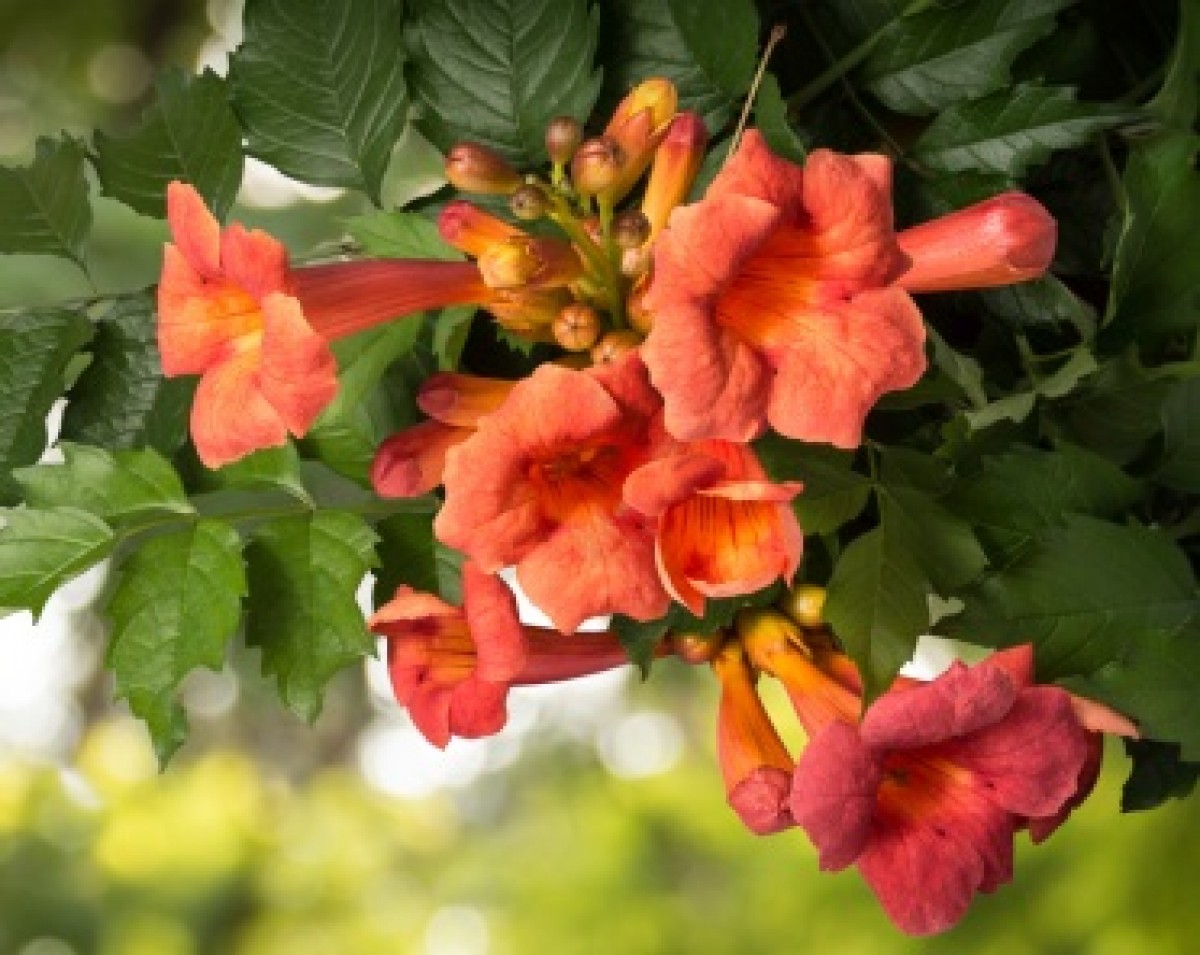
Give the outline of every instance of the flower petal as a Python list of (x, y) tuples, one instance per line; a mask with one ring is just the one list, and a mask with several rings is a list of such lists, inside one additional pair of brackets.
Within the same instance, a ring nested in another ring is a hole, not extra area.
[(167, 218), (173, 241), (182, 256), (191, 267), (204, 278), (215, 278), (221, 274), (221, 234), (219, 224), (208, 209), (198, 191), (190, 184), (178, 181), (168, 183), (166, 200)]
[(336, 360), (325, 339), (310, 328), (296, 298), (272, 292), (263, 299), (263, 332), (259, 373), (259, 386), (264, 397), (269, 401), (292, 435), (302, 436), (337, 393), (338, 385)]
[(255, 450), (285, 444), (289, 431), (279, 414), (263, 395), (258, 385), (259, 349), (254, 346), (236, 352), (204, 374), (196, 390), (191, 413), (191, 432), (198, 456), (208, 468), (217, 468), (238, 459)]
[(222, 232), (220, 252), (222, 271), (227, 280), (239, 286), (258, 300), (271, 293), (286, 293), (288, 289), (288, 255), (284, 244), (261, 230), (247, 230), (239, 223), (233, 223)]
[(468, 628), (476, 647), (477, 659), (475, 674), (480, 680), (495, 683), (511, 683), (520, 673), (528, 656), (528, 648), (518, 615), (515, 597), (505, 582), (495, 575), (485, 573), (472, 562), (467, 560), (462, 569), (464, 607)]

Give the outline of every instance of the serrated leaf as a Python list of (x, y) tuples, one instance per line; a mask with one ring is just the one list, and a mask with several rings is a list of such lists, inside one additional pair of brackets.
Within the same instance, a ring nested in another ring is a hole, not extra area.
[(897, 539), (910, 543), (913, 559), (924, 571), (933, 590), (943, 597), (947, 597), (979, 577), (985, 570), (988, 561), (971, 527), (943, 507), (928, 494), (911, 487), (885, 485), (877, 488), (881, 522)]
[(811, 445), (787, 439), (772, 432), (754, 443), (754, 449), (770, 478), (776, 482), (800, 480), (804, 485), (802, 492), (793, 501), (793, 507), (805, 533), (831, 533), (862, 512), (869, 498), (871, 487), (870, 479), (853, 470), (854, 454), (822, 445)]
[(347, 219), (345, 224), (348, 232), (368, 255), (379, 257), (436, 259), (461, 262), (465, 257), (442, 239), (436, 223), (423, 214), (400, 211), (379, 211)]
[(892, 110), (924, 116), (966, 99), (975, 99), (1010, 83), (1010, 68), (1020, 53), (1053, 30), (1057, 13), (1075, 0), (975, 0), (971, 2), (935, 6), (920, 13), (897, 19), (877, 43), (861, 69), (861, 83)]
[(1160, 411), (1172, 384), (1160, 376), (1149, 375), (1132, 353), (1102, 365), (1078, 390), (1064, 398), (1053, 410), (1061, 416), (1068, 439), (1120, 464), (1131, 462), (1145, 447), (1147, 442), (1161, 427)]
[(1151, 740), (1125, 740), (1125, 747), (1132, 761), (1131, 773), (1122, 790), (1121, 812), (1143, 811), (1159, 807), (1169, 799), (1190, 796), (1200, 778), (1200, 763), (1188, 763), (1180, 759), (1179, 745)]
[(403, 583), (418, 591), (436, 594), (454, 604), (459, 572), (457, 555), (434, 538), (432, 526), (433, 511), (426, 513), (396, 514), (374, 525), (380, 540), (376, 548), (379, 564), (375, 574), (374, 602), (377, 607), (391, 599), (397, 587)]
[(1193, 378), (1175, 386), (1164, 402), (1162, 409), (1164, 429), (1164, 460), (1154, 477), (1158, 482), (1185, 492), (1200, 493), (1200, 378)]
[(1182, 760), (1200, 763), (1200, 695), (1195, 691), (1200, 679), (1200, 627), (1194, 622), (1173, 632), (1158, 631), (1130, 635), (1126, 649), (1120, 656), (1084, 678), (1071, 680), (1068, 687), (1073, 691), (1108, 704), (1135, 720), (1144, 736), (1157, 740), (1178, 743)]
[(165, 765), (186, 735), (187, 722), (175, 697), (180, 682), (194, 667), (222, 668), (228, 642), (237, 631), (246, 584), (239, 537), (229, 525), (219, 521), (201, 520), (181, 531), (152, 538), (143, 544), (120, 568), (120, 581), (107, 604), (106, 614), (114, 626), (105, 664), (115, 675), (117, 697), (127, 699), (133, 713), (146, 722), (161, 764)]
[(1200, 242), (1200, 230), (1196, 230), (1197, 212), (1200, 208), (1200, 176), (1195, 165), (1200, 138), (1189, 134), (1173, 134), (1158, 138), (1131, 151), (1122, 180), (1125, 194), (1124, 219), (1115, 254), (1104, 340), (1119, 344), (1137, 339), (1155, 341), (1173, 333), (1194, 330), (1200, 323)]
[(163, 378), (157, 349), (154, 304), (149, 294), (119, 299), (96, 324), (91, 361), (69, 391), (61, 432), (63, 439), (115, 449), (152, 448), (169, 457), (186, 440), (189, 414), (195, 383), (193, 378)]
[(305, 182), (361, 189), (379, 205), (381, 185), (393, 148), (403, 126), (408, 105), (403, 76), (404, 51), (398, 4), (393, 0), (247, 0), (244, 16), (244, 41), (231, 58), (229, 75), (235, 110), (246, 134), (246, 152)]
[(92, 325), (85, 316), (69, 310), (47, 308), (0, 315), (0, 504), (13, 504), (19, 501), (19, 490), (10, 476), (13, 468), (34, 463), (40, 458), (47, 444), (46, 418), (52, 406), (62, 393), (67, 365), (92, 335)]
[(166, 514), (183, 514), (193, 512), (179, 477), (167, 460), (154, 451), (115, 451), (64, 442), (59, 445), (65, 458), (64, 464), (42, 464), (13, 472), (22, 489), (28, 506), (43, 509), (70, 507), (88, 511), (110, 524), (137, 523)]
[(754, 5), (746, 0), (610, 0), (602, 6), (601, 37), (601, 60), (605, 65), (603, 107), (610, 110), (630, 88), (649, 77), (662, 76), (674, 82), (679, 92), (680, 108), (700, 113), (712, 134), (718, 132), (732, 117), (735, 103), (748, 89), (756, 63), (758, 20)]
[(1044, 679), (1091, 673), (1126, 652), (1134, 635), (1155, 630), (1174, 630), (1186, 623), (1197, 611), (1196, 583), (1185, 554), (1162, 534), (1137, 526), (1123, 526), (1079, 515), (1068, 515), (1062, 528), (1042, 536), (1038, 547), (1024, 560), (986, 579), (964, 597), (965, 611), (945, 622), (946, 634), (990, 646), (1009, 646), (1026, 642), (1034, 643), (1039, 675)]
[(175, 67), (160, 73), (155, 83), (157, 99), (143, 116), (141, 126), (128, 136), (114, 137), (98, 131), (95, 137), (96, 153), (95, 167), (105, 195), (122, 201), (140, 213), (164, 219), (166, 186), (172, 179), (192, 183), (218, 218), (224, 218), (238, 191), (242, 176), (243, 160), (240, 131), (229, 104), (224, 80), (209, 69), (195, 77)]
[(84, 167), (85, 150), (77, 140), (65, 137), (58, 141), (42, 137), (36, 143), (34, 159), (29, 166), (18, 168), (0, 167), (0, 253), (53, 255), (68, 258), (84, 269), (83, 247), (92, 223), (92, 216)]
[(1004, 420), (1020, 423), (1027, 418), (1040, 398), (1063, 398), (1073, 393), (1098, 367), (1095, 358), (1088, 349), (1081, 347), (1075, 350), (1068, 359), (1054, 371), (1035, 382), (1030, 390), (1015, 393), (993, 401), (981, 408), (965, 412), (964, 417), (973, 431), (978, 431)]
[(324, 510), (312, 514), (269, 521), (256, 527), (246, 553), (250, 593), (245, 642), (262, 650), (262, 673), (276, 678), (281, 699), (294, 712), (311, 723), (322, 709), (325, 686), (339, 670), (374, 652), (374, 640), (368, 632), (355, 596), (358, 586), (375, 561), (373, 546), (377, 537), (360, 517), (344, 512)]
[(311, 503), (311, 498), (298, 471), (299, 457), (293, 444), (289, 442), (282, 446), (259, 450), (216, 470), (200, 469), (214, 488), (237, 488), (279, 490), (302, 502)]
[(108, 555), (114, 541), (113, 530), (96, 516), (71, 508), (36, 510), (23, 508), (0, 511), (3, 525), (0, 529), (0, 607), (29, 609), (37, 619), (49, 598), (63, 583), (97, 563)]
[(1094, 309), (1078, 297), (1055, 276), (1047, 274), (1038, 279), (1009, 286), (983, 290), (979, 294), (989, 312), (1013, 327), (1023, 328), (1048, 325), (1054, 323), (1067, 323), (1074, 327), (1085, 342), (1091, 340), (1096, 326), (1096, 317)]
[(516, 164), (535, 165), (545, 160), (544, 133), (549, 121), (564, 114), (585, 122), (600, 90), (600, 72), (594, 65), (598, 13), (584, 0), (415, 0), (411, 4), (408, 36), (412, 49), (413, 94), (427, 110), (418, 124), (434, 144), (446, 151), (458, 141), (469, 140), (488, 145)]
[(755, 100), (754, 123), (762, 134), (768, 145), (775, 154), (796, 163), (803, 163), (807, 155), (807, 149), (788, 119), (787, 104), (780, 91), (779, 84), (774, 75), (767, 73), (763, 78)]
[(1140, 114), (1126, 106), (1078, 102), (1072, 88), (1039, 86), (1026, 84), (979, 99), (952, 105), (935, 119), (913, 147), (913, 158), (932, 170), (951, 173), (972, 171), (1022, 177), (1029, 167), (1043, 163), (1054, 151), (1082, 146), (1098, 133), (1138, 119)]

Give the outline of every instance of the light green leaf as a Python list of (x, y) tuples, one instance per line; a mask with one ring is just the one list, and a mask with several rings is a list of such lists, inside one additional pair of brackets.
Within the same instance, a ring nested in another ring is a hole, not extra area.
[(244, 16), (245, 40), (231, 58), (229, 75), (235, 109), (246, 133), (247, 152), (304, 182), (361, 189), (379, 204), (382, 179), (406, 116), (407, 102), (403, 74), (404, 48), (398, 4), (395, 0), (247, 0)]
[(367, 255), (379, 257), (436, 259), (461, 262), (465, 257), (442, 239), (435, 222), (420, 213), (398, 211), (378, 211), (346, 220), (346, 229)]
[(748, 0), (608, 0), (601, 8), (601, 59), (605, 66), (603, 108), (609, 111), (631, 87), (654, 75), (673, 80), (680, 95), (680, 108), (698, 112), (714, 135), (731, 119), (737, 100), (747, 91), (754, 71), (757, 52), (758, 20), (754, 5)]
[(91, 360), (70, 390), (61, 434), (64, 439), (116, 449), (151, 447), (166, 455), (175, 453), (187, 437), (188, 419), (195, 382), (193, 378), (163, 378), (156, 341), (154, 302), (149, 294), (118, 299), (96, 325)]
[(180, 682), (194, 667), (222, 668), (228, 642), (237, 631), (246, 584), (239, 537), (229, 525), (219, 521), (202, 520), (181, 531), (148, 539), (120, 568), (120, 581), (105, 609), (114, 629), (105, 664), (116, 676), (116, 697), (127, 699), (133, 713), (147, 723), (160, 763), (164, 765), (185, 738), (187, 722), (175, 697)]
[(967, 3), (937, 4), (923, 12), (896, 20), (872, 51), (859, 74), (862, 84), (890, 108), (898, 112), (923, 115), (935, 112), (963, 100), (973, 99), (1010, 84), (1010, 68), (1019, 54), (1053, 30), (1057, 13), (1075, 0), (973, 0)]
[(43, 464), (14, 471), (14, 476), (25, 492), (26, 503), (31, 507), (46, 509), (68, 507), (88, 511), (110, 524), (137, 523), (163, 515), (191, 513), (192, 509), (179, 477), (168, 461), (154, 451), (115, 451), (64, 442), (60, 446), (65, 458), (64, 464)]
[(417, 123), (435, 145), (446, 151), (458, 141), (471, 140), (493, 148), (515, 164), (534, 165), (545, 160), (544, 133), (549, 121), (564, 114), (585, 122), (600, 90), (600, 73), (593, 63), (596, 45), (597, 12), (584, 0), (412, 0), (409, 27), (414, 95), (427, 111)]
[(65, 136), (60, 142), (43, 137), (37, 141), (34, 160), (27, 168), (0, 168), (0, 253), (53, 255), (68, 258), (84, 269), (83, 247), (92, 223), (92, 214), (84, 168), (85, 150), (80, 142)]
[(237, 488), (279, 490), (302, 502), (311, 503), (311, 498), (298, 471), (299, 457), (293, 444), (289, 442), (282, 446), (262, 449), (216, 470), (201, 469), (203, 475), (207, 475), (213, 489)]
[(129, 136), (115, 137), (98, 131), (95, 138), (97, 154), (95, 165), (105, 195), (122, 201), (140, 213), (160, 218), (165, 217), (165, 189), (170, 180), (180, 180), (193, 184), (219, 219), (224, 217), (237, 194), (242, 174), (243, 161), (240, 131), (228, 101), (224, 80), (208, 69), (196, 77), (174, 67), (159, 74), (156, 83), (157, 100), (145, 114), (140, 127)]
[(1029, 167), (1043, 163), (1054, 151), (1082, 146), (1098, 133), (1139, 119), (1140, 114), (1126, 106), (1077, 102), (1073, 89), (1062, 87), (1044, 87), (1025, 84), (978, 99), (955, 104), (940, 114), (913, 146), (913, 158), (934, 171), (953, 173), (972, 171), (1022, 177)]
[(19, 492), (11, 477), (12, 468), (34, 463), (40, 458), (47, 444), (46, 418), (53, 404), (63, 392), (67, 366), (92, 335), (92, 325), (83, 315), (64, 309), (37, 309), (0, 315), (0, 505), (19, 502)]
[(933, 364), (944, 374), (960, 387), (975, 408), (981, 408), (987, 404), (987, 398), (984, 389), (982, 368), (974, 358), (953, 349), (933, 327), (927, 325), (927, 333), (933, 348)]
[(279, 695), (287, 707), (311, 723), (321, 711), (326, 683), (340, 670), (374, 651), (374, 640), (368, 631), (354, 595), (368, 569), (376, 563), (373, 548), (377, 537), (359, 517), (346, 512), (323, 510), (313, 514), (270, 521), (256, 527), (246, 552), (250, 594), (246, 632), (247, 644), (261, 648), (263, 674), (277, 678)]
[(0, 529), (0, 607), (28, 609), (37, 618), (51, 595), (64, 583), (106, 557), (113, 545), (113, 533), (107, 524), (89, 513), (71, 508), (60, 508), (52, 510), (12, 509), (0, 512), (3, 525)]

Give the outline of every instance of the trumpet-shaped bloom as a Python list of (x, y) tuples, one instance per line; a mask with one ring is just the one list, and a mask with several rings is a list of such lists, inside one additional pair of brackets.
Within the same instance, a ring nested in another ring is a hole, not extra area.
[(655, 244), (653, 281), (643, 302), (655, 321), (643, 351), (653, 381), (664, 397), (667, 429), (681, 439), (719, 438), (744, 442), (760, 434), (766, 423), (789, 437), (857, 447), (865, 415), (882, 393), (911, 386), (925, 369), (923, 321), (909, 295), (892, 284), (911, 264), (898, 245), (892, 227), (889, 162), (883, 156), (842, 156), (826, 150), (814, 150), (803, 169), (772, 155), (758, 132), (750, 129), (733, 159), (715, 178), (702, 202), (677, 209)]
[(513, 595), (502, 581), (467, 562), (463, 570), (464, 607), (456, 608), (432, 595), (401, 586), (394, 597), (371, 617), (370, 628), (388, 639), (388, 666), (395, 695), (417, 727), (436, 746), (445, 747), (453, 735), (473, 739), (500, 731), (507, 720), (506, 696), (512, 686), (558, 681), (605, 670), (628, 662), (623, 648), (610, 633), (567, 636), (520, 625)]
[(582, 372), (545, 364), (515, 386), (502, 407), (480, 420), (476, 433), (447, 453), (444, 477), (446, 501), (434, 524), (439, 539), (467, 554), (489, 573), (514, 563), (522, 589), (563, 632), (572, 632), (589, 615), (618, 612), (646, 621), (664, 614), (670, 601), (655, 572), (653, 522), (623, 502), (623, 485), (631, 473), (660, 454), (666, 437), (659, 432), (660, 399), (650, 386), (636, 352), (619, 361)]
[(648, 464), (636, 472), (625, 485), (625, 500), (646, 515), (657, 519), (655, 553), (662, 580), (669, 593), (698, 617), (704, 614), (705, 598), (724, 598), (758, 591), (780, 577), (789, 582), (796, 571), (802, 549), (802, 534), (789, 503), (802, 486), (798, 483), (772, 484), (749, 446), (722, 441), (705, 441), (686, 445), (679, 453)]
[(964, 915), (975, 892), (990, 892), (1012, 878), (1014, 832), (1027, 823), (1056, 819), (1079, 792), (1091, 754), (1089, 734), (1080, 723), (1071, 696), (1061, 689), (1029, 683), (1031, 649), (1025, 647), (1000, 653), (969, 669), (959, 663), (933, 682), (899, 687), (880, 697), (857, 726), (835, 719), (817, 733), (797, 763), (790, 805), (795, 818), (817, 845), (822, 869), (841, 869), (854, 862), (894, 922), (910, 934), (929, 934), (948, 929)]

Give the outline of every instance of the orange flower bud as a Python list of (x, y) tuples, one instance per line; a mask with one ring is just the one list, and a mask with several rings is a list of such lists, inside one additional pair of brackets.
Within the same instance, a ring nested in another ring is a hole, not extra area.
[(441, 237), (450, 245), (466, 254), (478, 257), (491, 246), (525, 234), (520, 229), (464, 200), (454, 200), (444, 207), (438, 218), (438, 227)]
[(445, 165), (445, 175), (452, 185), (463, 191), (484, 194), (509, 194), (521, 185), (520, 175), (506, 160), (493, 150), (483, 145), (468, 142), (459, 144), (453, 147), (447, 157)]
[(560, 240), (531, 237), (521, 234), (491, 245), (479, 257), (478, 264), (485, 283), (492, 289), (515, 289), (527, 287), (551, 288), (567, 285), (583, 275), (583, 266), (570, 244)]
[(684, 112), (675, 116), (655, 154), (653, 164), (641, 207), (650, 224), (650, 242), (665, 226), (670, 212), (686, 198), (702, 163), (707, 143), (707, 130), (701, 118), (696, 113)]
[(631, 326), (642, 335), (648, 335), (653, 326), (653, 314), (645, 306), (644, 302), (649, 284), (649, 274), (643, 274), (634, 285), (632, 291), (626, 300), (626, 312)]
[(625, 329), (618, 329), (607, 333), (594, 347), (591, 352), (593, 363), (599, 365), (613, 362), (635, 349), (642, 343), (642, 337), (635, 332)]
[(582, 140), (583, 132), (581, 124), (571, 116), (560, 116), (553, 120), (547, 127), (545, 140), (548, 156), (553, 163), (563, 164), (570, 162)]
[(578, 352), (585, 351), (594, 347), (602, 328), (602, 321), (597, 311), (590, 306), (582, 303), (574, 303), (561, 310), (553, 325), (553, 335), (558, 344), (569, 351)]
[(795, 623), (805, 628), (816, 628), (822, 625), (822, 611), (826, 597), (826, 589), (815, 585), (806, 584), (797, 587), (787, 593), (782, 602), (781, 608)]
[(610, 188), (617, 179), (622, 167), (622, 151), (616, 141), (606, 137), (601, 137), (585, 141), (575, 153), (571, 167), (572, 179), (577, 190), (584, 195), (593, 195)]
[(550, 289), (522, 289), (514, 291), (499, 291), (494, 294), (494, 298), (483, 307), (508, 331), (534, 340), (549, 341), (551, 327), (563, 308), (572, 301), (567, 289), (561, 287)]
[(695, 633), (673, 633), (670, 639), (675, 655), (687, 663), (695, 665), (711, 662), (722, 648), (726, 636), (719, 631), (714, 634), (707, 635)]
[(628, 93), (618, 106), (605, 130), (604, 136), (618, 143), (623, 161), (617, 179), (600, 194), (607, 201), (614, 204), (627, 193), (649, 164), (676, 111), (678, 100), (677, 91), (669, 79), (653, 78), (643, 82)]

